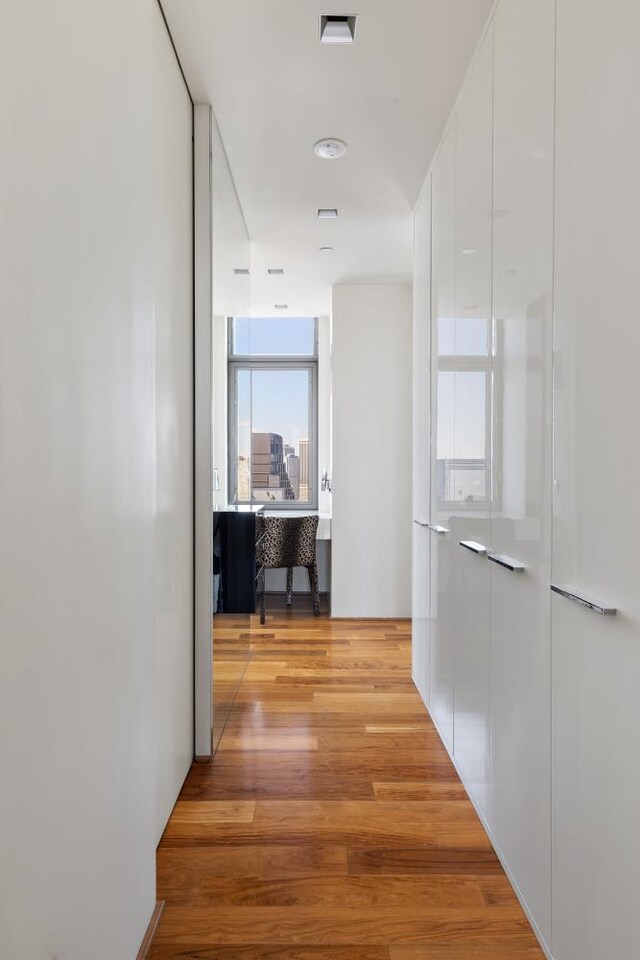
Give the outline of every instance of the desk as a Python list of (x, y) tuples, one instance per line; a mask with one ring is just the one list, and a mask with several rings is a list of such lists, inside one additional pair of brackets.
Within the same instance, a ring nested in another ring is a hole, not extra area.
[[(263, 510), (267, 516), (286, 516), (319, 515), (317, 538), (318, 548), (318, 563), (321, 593), (328, 592), (330, 583), (330, 560), (331, 514), (310, 510), (269, 510), (262, 506), (234, 505), (220, 505), (215, 508), (213, 513), (214, 553), (220, 559), (220, 578), (216, 613), (254, 613), (256, 606), (255, 564), (255, 517)], [(267, 592), (284, 592), (286, 585), (286, 570), (268, 570), (267, 575)], [(294, 592), (308, 592), (306, 571), (298, 569), (294, 572)]]
[(256, 517), (264, 508), (260, 506), (240, 506), (231, 505), (213, 509), (213, 546), (214, 558), (218, 555), (220, 562), (220, 581), (217, 606), (217, 613), (254, 613), (256, 606)]

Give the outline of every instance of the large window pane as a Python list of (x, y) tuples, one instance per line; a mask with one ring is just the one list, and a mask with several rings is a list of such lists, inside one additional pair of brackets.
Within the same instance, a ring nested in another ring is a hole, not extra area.
[(231, 319), (231, 355), (241, 357), (287, 357), (291, 356), (312, 357), (316, 353), (315, 318), (280, 317), (270, 318), (247, 318), (241, 317)]
[(310, 446), (312, 419), (311, 401), (312, 367), (266, 368), (236, 368), (237, 497), (240, 502), (252, 501), (268, 503), (309, 504), (313, 498), (312, 483), (312, 453)]

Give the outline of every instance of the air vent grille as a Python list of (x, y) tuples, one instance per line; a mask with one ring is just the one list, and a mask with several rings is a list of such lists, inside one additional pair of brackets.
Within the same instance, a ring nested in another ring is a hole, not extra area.
[(356, 23), (357, 19), (356, 15), (322, 15), (320, 18), (320, 42), (330, 44), (349, 44), (355, 42), (356, 28)]

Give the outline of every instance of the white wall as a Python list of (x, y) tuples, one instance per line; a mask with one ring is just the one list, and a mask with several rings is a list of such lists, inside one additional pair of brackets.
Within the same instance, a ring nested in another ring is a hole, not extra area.
[(333, 468), (332, 551), (332, 615), (336, 617), (409, 617), (411, 612), (411, 385), (412, 291), (411, 285), (345, 285), (334, 286), (332, 325), (332, 464)]
[(135, 957), (155, 902), (155, 841), (192, 755), (191, 352), (192, 320), (191, 221), (191, 107), (155, 0), (62, 0), (54, 5), (30, 2), (4, 5), (0, 49), (1, 144), (0, 149), (0, 524), (3, 549), (0, 564), (0, 747), (3, 787), (0, 797), (0, 954), (13, 960), (58, 957), (67, 960), (126, 960)]

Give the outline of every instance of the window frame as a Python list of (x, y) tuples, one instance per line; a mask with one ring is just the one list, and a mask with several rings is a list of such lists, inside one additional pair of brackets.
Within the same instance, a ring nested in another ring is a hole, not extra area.
[[(228, 404), (227, 426), (228, 434), (227, 478), (228, 502), (233, 505), (250, 506), (261, 506), (269, 510), (279, 511), (314, 512), (318, 509), (318, 318), (313, 316), (314, 326), (314, 355), (261, 356), (233, 354), (233, 317), (227, 317), (227, 370)], [(238, 394), (237, 388), (238, 374), (240, 370), (256, 371), (289, 370), (306, 370), (309, 376), (309, 497), (307, 501), (276, 500), (272, 501), (257, 499), (253, 496), (253, 484), (251, 484), (251, 499), (239, 501), (238, 496), (237, 455), (238, 439), (236, 429)]]

